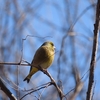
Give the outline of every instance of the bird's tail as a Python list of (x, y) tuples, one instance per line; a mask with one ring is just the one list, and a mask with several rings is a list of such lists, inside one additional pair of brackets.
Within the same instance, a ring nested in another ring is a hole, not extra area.
[(30, 80), (33, 74), (34, 74), (39, 70), (37, 68), (33, 67), (32, 66), (29, 74), (23, 81), (27, 81), (28, 84)]
[(27, 81), (27, 83), (29, 83), (31, 76), (28, 75), (23, 81)]

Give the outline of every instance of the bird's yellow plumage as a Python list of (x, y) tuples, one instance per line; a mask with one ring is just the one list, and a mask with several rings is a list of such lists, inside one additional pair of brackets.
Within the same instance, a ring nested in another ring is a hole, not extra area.
[(39, 70), (35, 67), (34, 66), (40, 66), (44, 69), (47, 69), (52, 63), (54, 59), (55, 49), (54, 44), (51, 42), (46, 42), (41, 45), (41, 46), (36, 52), (33, 59), (31, 64), (33, 65), (32, 67), (31, 65), (30, 72), (26, 78), (23, 80), (26, 81), (26, 79), (28, 83), (29, 83), (31, 76), (37, 72)]

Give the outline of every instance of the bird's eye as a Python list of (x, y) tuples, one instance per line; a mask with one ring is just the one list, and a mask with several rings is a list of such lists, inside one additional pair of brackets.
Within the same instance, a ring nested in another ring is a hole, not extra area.
[(53, 45), (55, 44), (51, 43), (52, 46), (55, 46)]

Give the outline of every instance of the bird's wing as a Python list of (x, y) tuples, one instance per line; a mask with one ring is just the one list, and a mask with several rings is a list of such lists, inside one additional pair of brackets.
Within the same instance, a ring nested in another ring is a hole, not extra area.
[(49, 60), (48, 59), (49, 53), (49, 48), (44, 46), (41, 46), (36, 52), (33, 59), (31, 64), (35, 65), (33, 66), (31, 66), (30, 71), (32, 70), (32, 67), (37, 66), (44, 62), (45, 61)]

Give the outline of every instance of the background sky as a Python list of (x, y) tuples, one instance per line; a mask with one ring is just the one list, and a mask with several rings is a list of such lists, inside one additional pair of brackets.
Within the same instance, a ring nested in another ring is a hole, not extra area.
[[(76, 97), (75, 100), (84, 100), (86, 97), (86, 92), (87, 92), (89, 72), (86, 72), (89, 70), (91, 58), (93, 38), (93, 34), (95, 19), (96, 4), (96, 0), (58, 0), (52, 0), (54, 1), (48, 0), (23, 0), (25, 1), (19, 0), (4, 0), (6, 1), (1, 0), (0, 3), (1, 4), (0, 9), (0, 21), (1, 19), (0, 28), (0, 62), (17, 62), (21, 61), (21, 57), (26, 61), (30, 62), (31, 63), (34, 54), (36, 50), (40, 47), (43, 42), (47, 41), (51, 41), (55, 44), (56, 50), (54, 62), (48, 70), (57, 83), (61, 81), (63, 88), (63, 90), (65, 94), (75, 87), (76, 85), (75, 72), (76, 68), (81, 78), (85, 73), (85, 75), (82, 79), (83, 85), (82, 89)], [(31, 79), (30, 83), (28, 84), (22, 80), (28, 75), (30, 67), (29, 66), (25, 67), (21, 66), (13, 66), (3, 65), (5, 66), (1, 66), (0, 75), (4, 81), (4, 82), (7, 86), (14, 94), (16, 96), (20, 99), (25, 93), (25, 89), (29, 89), (34, 88), (50, 81), (50, 79), (45, 75), (41, 72), (36, 73)], [(98, 52), (97, 57), (97, 61), (95, 69), (94, 89), (94, 93), (93, 96), (94, 100), (99, 100), (100, 96), (100, 84), (99, 86), (100, 80), (99, 76), (100, 70), (99, 66), (100, 64), (100, 53)], [(46, 88), (43, 93), (41, 97), (41, 100), (59, 100), (59, 95), (58, 97), (55, 91), (57, 90), (52, 86), (51, 86), (47, 88)], [(42, 92), (40, 90), (40, 92), (36, 92), (31, 94), (24, 98), (24, 100), (27, 100), (27, 98), (30, 100), (37, 100), (35, 96), (39, 96), (38, 94)], [(0, 100), (7, 100), (7, 98), (1, 90), (0, 92), (1, 92), (0, 96)], [(67, 97), (69, 98), (70, 96), (74, 91), (72, 91)], [(98, 44), (98, 51), (99, 51), (100, 50), (100, 46)], [(49, 96), (45, 95), (48, 93)], [(25, 39), (23, 42), (21, 41)], [(23, 53), (22, 51), (23, 48)]]

